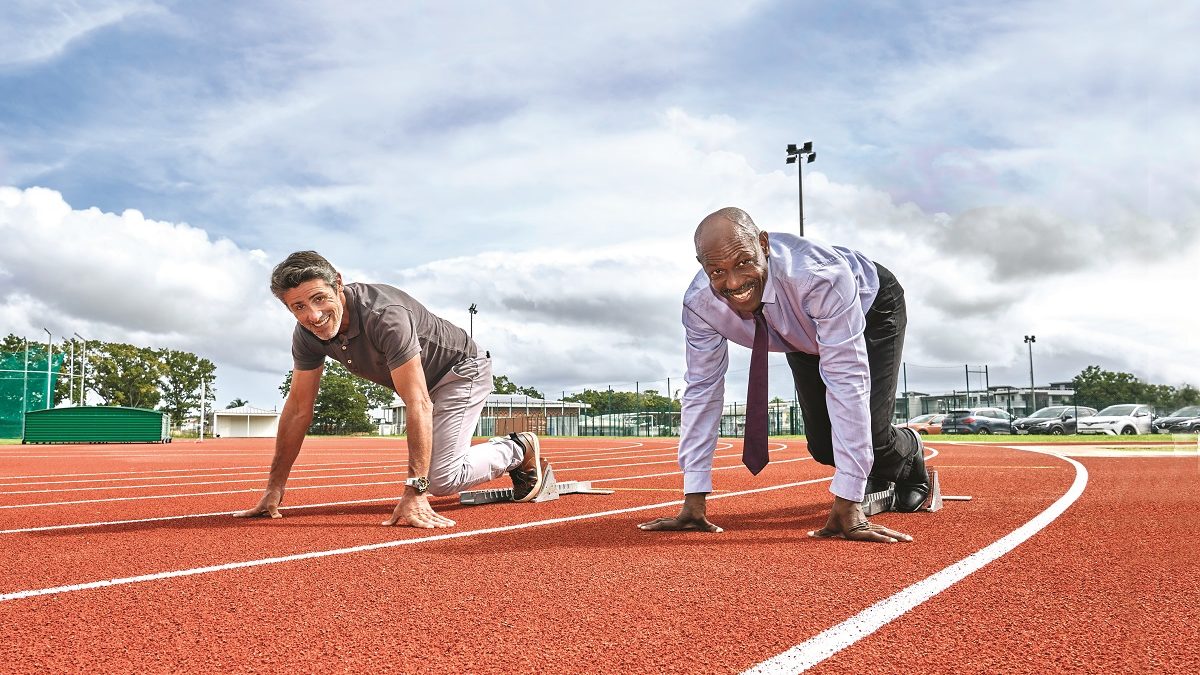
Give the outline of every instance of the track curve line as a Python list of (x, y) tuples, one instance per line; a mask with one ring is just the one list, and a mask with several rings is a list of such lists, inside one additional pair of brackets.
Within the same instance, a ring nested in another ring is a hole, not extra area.
[(988, 564), (998, 559), (1049, 525), (1067, 510), (1083, 493), (1088, 481), (1088, 470), (1074, 459), (1056, 453), (1009, 446), (1004, 446), (1011, 449), (1050, 455), (1075, 467), (1075, 477), (1068, 491), (1046, 509), (1017, 529), (993, 543), (934, 574), (869, 607), (852, 617), (781, 653), (746, 670), (743, 675), (760, 675), (784, 673), (800, 673), (818, 664), (873, 633)]

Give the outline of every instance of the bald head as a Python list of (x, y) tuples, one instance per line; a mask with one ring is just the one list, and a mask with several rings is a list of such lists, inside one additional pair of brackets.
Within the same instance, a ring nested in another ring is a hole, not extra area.
[(728, 207), (715, 212), (704, 218), (697, 228), (694, 237), (697, 260), (702, 266), (713, 290), (735, 310), (750, 314), (761, 305), (764, 285), (768, 275), (768, 234), (760, 231), (746, 212), (738, 208)]
[(753, 241), (758, 239), (760, 232), (748, 213), (738, 207), (726, 207), (712, 213), (705, 217), (698, 226), (694, 235), (694, 243), (698, 257), (702, 250), (714, 244), (722, 244), (734, 241)]

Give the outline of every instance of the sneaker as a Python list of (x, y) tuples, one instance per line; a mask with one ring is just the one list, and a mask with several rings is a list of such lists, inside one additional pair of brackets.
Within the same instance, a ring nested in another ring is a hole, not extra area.
[(528, 431), (510, 434), (509, 438), (524, 450), (524, 457), (522, 462), (515, 468), (508, 472), (513, 482), (513, 500), (519, 502), (529, 502), (540, 494), (544, 481), (544, 464), (540, 455), (540, 444), (537, 435)]

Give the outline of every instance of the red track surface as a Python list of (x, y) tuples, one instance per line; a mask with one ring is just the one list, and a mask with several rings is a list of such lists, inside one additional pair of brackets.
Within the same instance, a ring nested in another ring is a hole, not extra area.
[[(640, 533), (635, 524), (676, 511), (680, 481), (670, 441), (645, 439), (547, 439), (543, 444), (560, 480), (590, 480), (618, 491), (612, 496), (567, 495), (554, 502), (463, 507), (453, 498), (436, 498), (435, 507), (459, 522), (450, 530), (387, 529), (377, 525), (392, 509), (404, 471), (402, 447), (383, 439), (309, 440), (290, 481), (284, 520), (243, 520), (216, 514), (250, 506), (258, 499), (271, 453), (269, 441), (225, 440), (164, 445), (0, 446), (0, 670), (7, 672), (233, 672), (272, 671), (736, 673), (776, 656), (1007, 536), (1059, 500), (1076, 480), (1076, 468), (1061, 458), (1008, 448), (931, 443), (945, 493), (974, 496), (934, 514), (882, 514), (873, 519), (914, 535), (916, 542), (886, 546), (808, 539), (827, 514), (829, 469), (809, 460), (802, 443), (775, 444), (772, 463), (757, 479), (740, 467), (738, 442), (722, 445), (709, 513), (726, 533)], [(1087, 488), (1063, 515), (1016, 548), (815, 666), (813, 672), (1197, 672), (1200, 664), (1195, 504), (1200, 503), (1200, 459), (1192, 457), (1086, 458)]]

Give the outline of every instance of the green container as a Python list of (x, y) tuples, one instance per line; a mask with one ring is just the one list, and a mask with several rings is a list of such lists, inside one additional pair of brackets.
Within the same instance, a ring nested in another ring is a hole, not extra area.
[(101, 406), (69, 407), (32, 411), (25, 414), (22, 444), (69, 443), (149, 443), (170, 442), (168, 416), (163, 412), (137, 408)]

